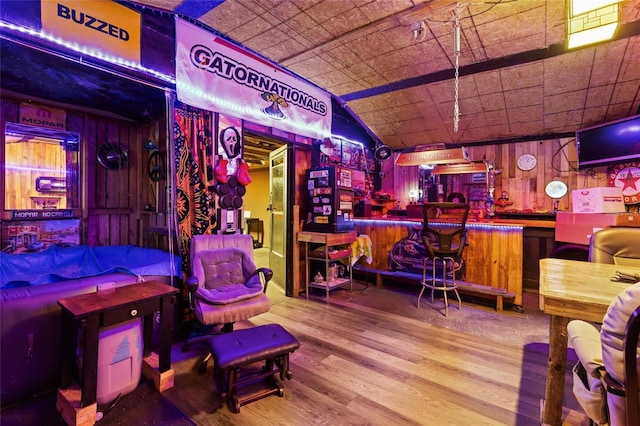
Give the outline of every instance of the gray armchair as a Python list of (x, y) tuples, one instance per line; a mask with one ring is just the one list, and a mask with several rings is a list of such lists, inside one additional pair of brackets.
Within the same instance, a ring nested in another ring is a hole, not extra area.
[[(629, 397), (634, 398), (632, 406), (637, 417), (637, 375), (639, 371), (635, 362), (632, 367), (636, 375), (633, 390), (626, 386), (627, 380), (630, 376), (629, 363), (625, 358), (633, 350), (634, 358), (637, 351), (637, 328), (635, 328), (635, 343), (628, 345), (627, 335), (630, 319), (636, 317), (635, 311), (640, 307), (640, 283), (630, 286), (618, 295), (609, 308), (600, 328), (586, 321), (574, 320), (569, 323), (567, 328), (569, 339), (580, 361), (574, 368), (573, 392), (582, 407), (593, 422), (600, 425), (608, 424), (614, 426), (627, 424), (625, 416), (635, 414), (626, 410)], [(592, 235), (589, 247), (589, 261), (594, 262), (619, 265), (624, 273), (624, 266), (640, 266), (640, 228), (613, 227), (597, 231)]]
[[(626, 417), (637, 413), (637, 377), (640, 372), (636, 363), (631, 371), (628, 356), (637, 357), (637, 324), (635, 328), (635, 342), (632, 335), (628, 335), (629, 325), (640, 307), (640, 283), (630, 286), (618, 295), (611, 305), (605, 317), (600, 331), (592, 324), (579, 320), (573, 320), (568, 325), (569, 339), (580, 361), (574, 368), (573, 387), (574, 395), (591, 420), (598, 425), (627, 426)], [(635, 373), (635, 385), (626, 386), (626, 379)], [(628, 398), (634, 398), (632, 406), (635, 412), (627, 412)]]
[(626, 227), (613, 227), (600, 230), (592, 235), (589, 247), (589, 261), (600, 263), (614, 264), (622, 266), (640, 266), (640, 228)]

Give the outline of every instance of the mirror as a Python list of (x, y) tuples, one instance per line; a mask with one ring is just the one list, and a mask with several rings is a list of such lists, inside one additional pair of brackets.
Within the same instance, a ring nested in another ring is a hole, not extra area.
[(79, 207), (79, 137), (78, 133), (6, 122), (5, 131), (5, 210), (73, 209)]

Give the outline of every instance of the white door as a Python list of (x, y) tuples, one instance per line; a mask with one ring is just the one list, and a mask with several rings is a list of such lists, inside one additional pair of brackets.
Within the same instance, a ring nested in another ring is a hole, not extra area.
[(287, 248), (286, 234), (288, 221), (287, 214), (287, 172), (288, 168), (287, 159), (287, 152), (288, 146), (284, 145), (270, 153), (269, 157), (270, 161), (269, 173), (270, 181), (270, 206), (269, 204), (271, 229), (269, 249), (269, 266), (273, 271), (273, 276), (272, 283), (274, 283), (284, 291), (286, 287), (286, 270)]

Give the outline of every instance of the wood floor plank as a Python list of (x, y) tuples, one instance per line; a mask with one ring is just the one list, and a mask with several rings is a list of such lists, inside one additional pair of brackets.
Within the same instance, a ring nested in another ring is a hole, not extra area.
[[(270, 311), (235, 326), (241, 328), (272, 323), (280, 324), (300, 341), (300, 348), (290, 356), (292, 380), (285, 381), (285, 396), (265, 398), (242, 407), (239, 414), (232, 414), (221, 402), (214, 390), (210, 371), (205, 375), (198, 375), (194, 368), (200, 349), (174, 357), (175, 386), (164, 394), (199, 425), (412, 425), (539, 425), (540, 402), (544, 394), (548, 353), (548, 323), (542, 313), (532, 311), (529, 316), (518, 317), (478, 310), (466, 304), (460, 312), (452, 307), (446, 320), (438, 311), (442, 300), (423, 301), (419, 310), (415, 304), (415, 295), (394, 293), (384, 289), (367, 288), (366, 292), (352, 293), (341, 290), (332, 293), (328, 305), (324, 295), (309, 298), (274, 297)], [(580, 424), (581, 413), (570, 397), (571, 376), (568, 366), (565, 393), (573, 411), (567, 411), (569, 425)]]

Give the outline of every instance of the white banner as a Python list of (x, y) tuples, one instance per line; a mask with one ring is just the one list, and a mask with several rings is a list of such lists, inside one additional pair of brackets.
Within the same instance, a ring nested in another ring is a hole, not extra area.
[(328, 93), (288, 74), (283, 70), (219, 37), (180, 18), (176, 18), (176, 74), (177, 96), (180, 101), (202, 109), (221, 113), (309, 137), (322, 138), (331, 134), (331, 99)]

